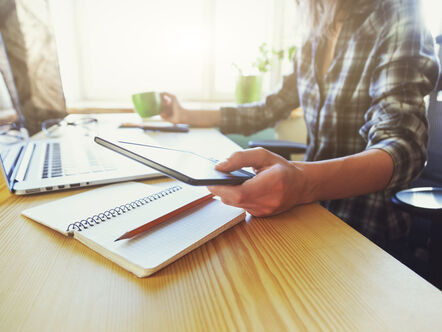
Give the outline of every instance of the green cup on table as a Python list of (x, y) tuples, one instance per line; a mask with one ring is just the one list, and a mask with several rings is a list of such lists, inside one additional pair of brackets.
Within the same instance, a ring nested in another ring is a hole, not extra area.
[(159, 115), (161, 108), (161, 95), (157, 92), (152, 91), (148, 92), (137, 93), (132, 95), (132, 100), (134, 105), (134, 109), (141, 118), (146, 119), (150, 118), (155, 115)]

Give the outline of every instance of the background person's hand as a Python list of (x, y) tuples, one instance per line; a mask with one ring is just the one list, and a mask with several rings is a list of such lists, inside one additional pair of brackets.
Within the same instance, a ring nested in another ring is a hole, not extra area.
[(265, 216), (277, 214), (285, 211), (296, 205), (308, 202), (307, 193), (308, 188), (305, 175), (303, 176), (305, 163), (290, 162), (283, 158), (267, 150), (259, 148), (235, 152), (225, 161), (216, 165), (216, 169), (220, 171), (230, 172), (245, 167), (253, 167), (257, 174), (251, 179), (238, 186), (209, 186), (208, 189), (215, 195), (219, 196), (225, 204), (239, 207), (244, 209), (254, 216)]
[(160, 93), (162, 103), (160, 113), (161, 117), (165, 120), (175, 124), (182, 123), (190, 125), (194, 127), (219, 127), (221, 123), (221, 113), (219, 109), (210, 110), (208, 109), (187, 109), (182, 107), (175, 95), (165, 92)]
[(163, 91), (160, 95), (162, 101), (160, 114), (163, 119), (167, 121), (171, 122), (175, 124), (180, 123), (187, 123), (185, 113), (187, 112), (180, 104), (177, 99), (175, 95)]

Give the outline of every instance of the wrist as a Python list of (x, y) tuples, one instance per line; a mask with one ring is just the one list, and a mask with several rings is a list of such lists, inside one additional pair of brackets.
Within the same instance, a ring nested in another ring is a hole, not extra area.
[(318, 166), (316, 163), (310, 162), (292, 162), (301, 174), (300, 179), (302, 181), (298, 181), (297, 189), (302, 193), (298, 199), (300, 204), (306, 204), (314, 202), (320, 200), (321, 186), (321, 178)]
[(189, 115), (190, 111), (188, 109), (182, 108), (181, 107), (180, 114), (180, 121), (181, 123), (190, 124), (190, 125), (192, 124), (191, 121), (192, 120), (190, 114)]
[(198, 127), (210, 127), (217, 126), (221, 123), (220, 116), (220, 112), (216, 110), (196, 110), (182, 109), (181, 113), (182, 117), (181, 119), (190, 125)]

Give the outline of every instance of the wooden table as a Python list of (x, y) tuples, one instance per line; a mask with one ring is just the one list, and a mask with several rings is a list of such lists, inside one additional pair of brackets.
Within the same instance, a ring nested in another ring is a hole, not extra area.
[[(141, 280), (76, 241), (20, 216), (20, 211), (29, 207), (80, 192), (85, 189), (23, 197), (10, 195), (4, 183), (0, 181), (0, 331), (7, 331), (289, 331), (300, 330), (433, 331), (442, 329), (442, 293), (437, 289), (317, 204), (312, 204), (298, 207), (289, 212), (271, 218), (257, 218), (251, 217), (150, 277)], [(146, 181), (146, 183), (167, 181), (163, 179)]]

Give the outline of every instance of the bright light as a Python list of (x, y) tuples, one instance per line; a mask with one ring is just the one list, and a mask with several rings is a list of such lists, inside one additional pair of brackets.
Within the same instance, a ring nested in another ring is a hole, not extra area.
[(68, 103), (79, 101), (103, 101), (130, 102), (131, 93), (150, 90), (170, 91), (187, 100), (233, 100), (236, 73), (232, 68), (232, 61), (249, 68), (257, 56), (259, 45), (266, 41), (272, 47), (280, 48), (285, 39), (284, 25), (286, 20), (284, 10), (290, 0), (160, 0), (63, 0), (49, 0), (57, 41), (63, 85)]
[(423, 20), (433, 35), (436, 36), (442, 33), (442, 0), (421, 0), (422, 6), (422, 10)]

